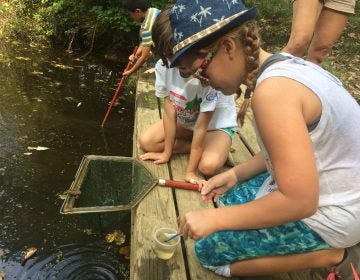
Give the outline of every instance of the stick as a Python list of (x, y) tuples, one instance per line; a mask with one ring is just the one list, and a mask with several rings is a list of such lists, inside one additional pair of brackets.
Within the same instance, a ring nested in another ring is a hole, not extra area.
[[(127, 76), (122, 75), (122, 77), (117, 89), (110, 104), (102, 122), (101, 127), (103, 128), (106, 122), (112, 108), (122, 87), (123, 84), (127, 77)], [(124, 71), (125, 72), (131, 66), (133, 62), (131, 61), (129, 61)], [(135, 47), (132, 54), (135, 55), (137, 50), (137, 47)]]
[(160, 184), (158, 185), (166, 186), (183, 189), (195, 191), (199, 192), (199, 185), (181, 181), (167, 180), (163, 179), (159, 179), (158, 183)]

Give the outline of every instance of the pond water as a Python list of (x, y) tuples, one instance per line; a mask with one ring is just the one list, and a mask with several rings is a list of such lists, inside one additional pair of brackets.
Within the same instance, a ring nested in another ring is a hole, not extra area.
[[(1, 42), (0, 47), (0, 249), (0, 280), (5, 274), (5, 279), (129, 279), (129, 269), (130, 219), (128, 212), (114, 228), (100, 228), (80, 222), (73, 216), (58, 214), (63, 201), (58, 195), (69, 188), (84, 154), (131, 156), (134, 109), (134, 95), (127, 84), (119, 96), (118, 104), (113, 109), (103, 130), (100, 125), (119, 82), (120, 73), (125, 66), (126, 62), (121, 65), (94, 58), (83, 60), (81, 56), (50, 48), (26, 45), (16, 42)], [(28, 247), (37, 247), (37, 252), (25, 262), (21, 263), (21, 253)], [(110, 242), (108, 233), (125, 233), (125, 240)]]

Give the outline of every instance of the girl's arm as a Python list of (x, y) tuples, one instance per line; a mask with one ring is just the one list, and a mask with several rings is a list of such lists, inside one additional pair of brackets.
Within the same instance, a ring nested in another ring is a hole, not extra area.
[(237, 183), (241, 183), (265, 171), (266, 171), (265, 160), (264, 162), (263, 154), (259, 153), (245, 162), (238, 165), (211, 178), (203, 184), (203, 188), (201, 190), (201, 194), (205, 201), (217, 201), (220, 196), (231, 188)]
[(207, 112), (200, 112), (200, 113), (195, 125), (194, 130), (191, 146), (190, 156), (188, 164), (186, 176), (186, 180), (190, 181), (194, 180), (200, 183), (201, 179), (196, 175), (196, 171), (198, 167), (204, 148), (205, 143), (205, 139), (209, 123), (215, 111), (209, 111)]
[(164, 114), (163, 118), (164, 132), (164, 149), (163, 153), (165, 158), (167, 158), (167, 159), (166, 163), (170, 158), (172, 154), (176, 136), (177, 121), (176, 110), (169, 97), (164, 98)]
[(190, 212), (185, 215), (180, 230), (185, 236), (189, 235), (196, 239), (203, 237), (220, 230), (255, 229), (270, 227), (303, 219), (312, 215), (316, 212), (319, 198), (319, 190), (318, 173), (312, 143), (308, 133), (306, 123), (310, 123), (321, 111), (321, 104), (313, 93), (308, 88), (290, 79), (279, 77), (265, 80), (259, 85), (252, 99), (252, 106), (257, 125), (264, 144), (267, 148), (272, 164), (276, 182), (279, 189), (259, 199), (240, 205)]

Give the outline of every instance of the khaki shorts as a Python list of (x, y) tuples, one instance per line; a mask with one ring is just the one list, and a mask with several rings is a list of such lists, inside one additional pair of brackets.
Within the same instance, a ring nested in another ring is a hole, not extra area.
[[(318, 0), (327, 8), (332, 9), (336, 11), (342, 12), (350, 14), (354, 14), (355, 12), (355, 4), (356, 0), (342, 0), (344, 1), (338, 0)], [(294, 0), (290, 0), (289, 3), (292, 4), (296, 1)]]
[(350, 14), (354, 14), (355, 12), (355, 4), (356, 0), (342, 0), (344, 1), (338, 0), (325, 0), (325, 7), (331, 9), (341, 12), (347, 13)]

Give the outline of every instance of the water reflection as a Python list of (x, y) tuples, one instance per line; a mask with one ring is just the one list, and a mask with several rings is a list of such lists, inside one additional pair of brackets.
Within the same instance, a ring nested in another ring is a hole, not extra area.
[(52, 280), (65, 279), (70, 280), (87, 279), (91, 280), (114, 279), (119, 279), (118, 277), (128, 278), (129, 274), (127, 266), (121, 262), (118, 253), (105, 245), (100, 243), (96, 244), (87, 245), (79, 243), (80, 244), (69, 244), (64, 246), (60, 246), (55, 250), (46, 252), (46, 255), (40, 254), (30, 259), (22, 265), (20, 262), (20, 257), (18, 252), (6, 261), (6, 265), (0, 261), (0, 267), (5, 275), (6, 279), (32, 279), (37, 280), (41, 279)]
[[(109, 264), (112, 268), (115, 259), (119, 260), (118, 248), (113, 248), (108, 245), (99, 246), (107, 231), (89, 235), (84, 234), (84, 227), (68, 217), (60, 216), (59, 211), (62, 202), (57, 195), (69, 187), (84, 154), (113, 155), (130, 156), (132, 148), (133, 112), (134, 99), (129, 90), (122, 91), (119, 106), (114, 107), (104, 130), (99, 127), (119, 81), (119, 72), (125, 65), (111, 65), (99, 60), (85, 61), (75, 55), (36, 46), (31, 47), (15, 43), (0, 43), (0, 226), (0, 270), (17, 278), (6, 277), (5, 279), (20, 279), (30, 270), (29, 279), (38, 273), (44, 279), (90, 279), (74, 272), (63, 278), (62, 274), (57, 274), (56, 278), (44, 278), (43, 267), (47, 267), (46, 260), (50, 263), (56, 251), (65, 248), (67, 253), (63, 256), (75, 256), (84, 248), (96, 251), (98, 255), (107, 256), (106, 250), (115, 251), (114, 257), (109, 258)], [(30, 261), (24, 266), (18, 266), (17, 253), (30, 245), (39, 248), (35, 259)], [(129, 221), (125, 219), (123, 224), (118, 226), (129, 235)], [(119, 274), (119, 267), (128, 265), (126, 261), (119, 266), (116, 262), (117, 277), (122, 277), (127, 274)], [(28, 148), (41, 146), (49, 149), (37, 150)], [(91, 279), (113, 279), (106, 275)], [(70, 263), (64, 257), (63, 261), (70, 267)], [(94, 269), (90, 266), (83, 266), (90, 270)], [(81, 253), (77, 258), (82, 261)], [(14, 275), (9, 269), (14, 269)]]

